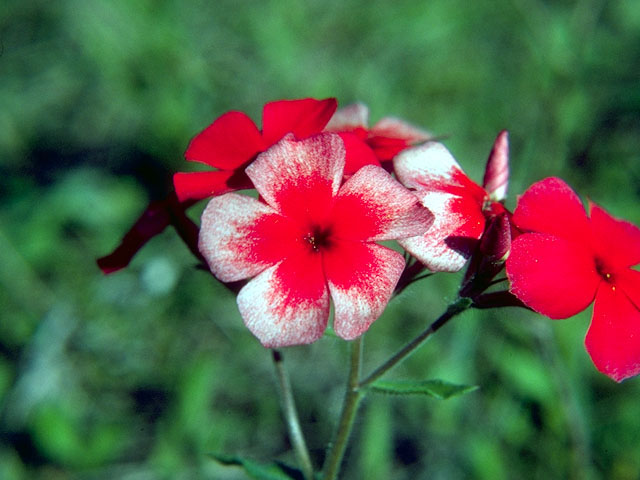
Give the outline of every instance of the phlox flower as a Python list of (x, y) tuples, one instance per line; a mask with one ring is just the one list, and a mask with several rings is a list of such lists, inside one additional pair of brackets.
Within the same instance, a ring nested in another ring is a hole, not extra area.
[(640, 373), (640, 272), (631, 268), (640, 263), (640, 228), (628, 222), (614, 218), (595, 203), (589, 203), (590, 216), (587, 215), (579, 198), (569, 186), (558, 178), (547, 178), (533, 185), (520, 197), (512, 219), (514, 223), (523, 233), (514, 240), (506, 266), (507, 275), (511, 283), (511, 291), (530, 308), (553, 319), (567, 318), (578, 313), (594, 303), (592, 319), (585, 340), (586, 348), (598, 370), (618, 382)]
[[(425, 235), (399, 240), (400, 244), (428, 268), (433, 271), (443, 271), (452, 272), (460, 270), (474, 251), (485, 229), (486, 219), (507, 213), (502, 204), (506, 194), (509, 174), (508, 163), (508, 134), (503, 130), (497, 137), (487, 163), (482, 187), (478, 185), (466, 175), (449, 151), (441, 143), (431, 142), (402, 151), (394, 159), (395, 172), (401, 182), (406, 186), (413, 189), (423, 205), (430, 209), (435, 215), (434, 224)], [(491, 246), (484, 246), (490, 251)]]
[(213, 274), (223, 282), (231, 282), (254, 277), (239, 292), (237, 302), (243, 321), (266, 348), (310, 343), (322, 336), (328, 322), (331, 297), (334, 305), (334, 331), (344, 339), (357, 338), (381, 315), (405, 266), (403, 255), (374, 242), (423, 234), (432, 222), (432, 214), (409, 192), (380, 167), (365, 166), (341, 185), (345, 161), (345, 146), (337, 134), (324, 133), (297, 142), (291, 134), (257, 157), (246, 171), (263, 201), (232, 192), (211, 199), (202, 216), (199, 247)]
[(285, 134), (292, 133), (296, 138), (301, 139), (320, 132), (325, 126), (337, 108), (337, 101), (333, 98), (321, 100), (307, 98), (296, 100), (281, 100), (264, 104), (262, 116), (262, 131), (244, 112), (234, 111), (228, 112), (219, 117), (192, 140), (185, 153), (185, 158), (190, 161), (200, 162), (218, 169), (213, 171), (182, 173), (176, 173), (173, 178), (175, 190), (180, 201), (191, 199), (197, 200), (239, 189), (253, 188), (244, 171), (247, 165), (261, 152), (280, 140)]
[(385, 117), (379, 120), (373, 127), (369, 128), (368, 123), (369, 111), (367, 106), (361, 103), (355, 103), (337, 110), (327, 125), (325, 131), (338, 133), (342, 138), (346, 147), (346, 154), (345, 175), (352, 174), (364, 165), (381, 165), (391, 171), (391, 160), (401, 151), (415, 144), (426, 141), (432, 138), (430, 134), (404, 121), (394, 117)]

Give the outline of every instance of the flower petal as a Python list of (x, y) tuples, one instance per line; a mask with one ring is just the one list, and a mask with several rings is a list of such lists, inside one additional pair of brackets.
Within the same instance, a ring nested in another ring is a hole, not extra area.
[(391, 139), (402, 139), (408, 144), (412, 144), (426, 141), (433, 137), (430, 133), (415, 126), (401, 119), (394, 117), (384, 117), (378, 121), (370, 130), (372, 136), (383, 137)]
[(424, 234), (433, 222), (433, 214), (419, 203), (417, 197), (395, 180), (382, 168), (370, 165), (362, 168), (344, 183), (340, 189), (335, 201), (333, 217), (333, 233), (337, 238), (353, 240), (387, 240), (403, 238)]
[(252, 183), (243, 171), (223, 170), (216, 171), (179, 173), (174, 174), (173, 179), (174, 186), (178, 199), (183, 202), (190, 200), (199, 200), (213, 196), (219, 195), (236, 190), (252, 188)]
[(618, 288), (622, 289), (635, 306), (640, 310), (640, 271), (627, 268), (614, 273), (613, 277), (614, 279), (614, 283)]
[(509, 155), (508, 132), (503, 129), (498, 135), (495, 141), (486, 166), (483, 182), (483, 187), (487, 192), (492, 200), (498, 202), (506, 198), (509, 176)]
[(506, 264), (506, 272), (511, 285), (511, 291), (530, 308), (553, 319), (567, 318), (585, 309), (593, 300), (601, 278), (596, 271), (594, 260), (590, 252), (579, 243), (571, 242), (559, 237), (542, 233), (531, 233), (518, 236), (511, 244), (511, 251)]
[(295, 100), (284, 100), (267, 103), (263, 108), (262, 135), (266, 145), (270, 146), (279, 141), (288, 133), (293, 133), (296, 139), (303, 139), (322, 131), (333, 115), (337, 107), (337, 101), (333, 98), (318, 100), (310, 98)]
[(474, 198), (481, 209), (487, 195), (486, 192), (478, 185), (468, 178), (449, 151), (441, 143), (433, 142), (428, 142), (422, 145), (405, 150), (394, 158), (394, 169), (400, 181), (409, 188), (425, 191), (440, 191), (463, 197)]
[(361, 168), (366, 165), (374, 165), (381, 166), (377, 156), (368, 144), (357, 135), (355, 133), (347, 132), (339, 133), (339, 135), (343, 141), (345, 148), (345, 164), (344, 175), (348, 176), (352, 175)]
[[(640, 374), (640, 311), (622, 290), (607, 282), (602, 282), (596, 295), (592, 321), (585, 339), (585, 346), (596, 368), (601, 372), (618, 382), (630, 377)], [(636, 282), (636, 296), (640, 296), (637, 291), (639, 286)]]
[(201, 162), (220, 169), (229, 170), (237, 168), (250, 160), (257, 154), (266, 148), (259, 130), (251, 119), (242, 112), (232, 111), (222, 115), (192, 140), (185, 154), (186, 159)]
[(289, 135), (260, 155), (245, 171), (264, 200), (284, 216), (291, 217), (303, 222), (312, 220), (317, 223), (322, 223), (330, 213), (333, 199), (341, 183), (344, 167), (345, 155), (344, 144), (337, 134), (324, 133), (299, 141), (294, 140), (293, 136)]
[(373, 126), (369, 133), (368, 143), (381, 161), (385, 161), (392, 160), (398, 153), (414, 144), (428, 141), (433, 135), (412, 125), (402, 120), (392, 117), (384, 117)]
[(525, 193), (518, 199), (518, 203), (513, 216), (513, 221), (517, 228), (526, 232), (536, 232), (545, 233), (582, 243), (588, 244), (591, 236), (589, 222), (579, 197), (565, 182), (558, 178), (552, 177), (538, 182), (529, 187)]
[(640, 263), (640, 228), (624, 220), (615, 218), (597, 205), (591, 202), (590, 207), (593, 236), (594, 248), (599, 258), (603, 259), (607, 267), (612, 268), (630, 267)]
[(480, 207), (474, 198), (464, 196), (462, 197), (438, 191), (426, 192), (418, 191), (416, 193), (422, 204), (434, 214), (434, 222), (425, 235), (399, 240), (400, 245), (419, 260), (428, 268), (433, 271), (455, 272), (461, 269), (473, 252), (484, 229), (485, 220)]
[(323, 254), (324, 268), (335, 310), (334, 321), (334, 329), (337, 335), (348, 340), (354, 339), (366, 331), (372, 323), (383, 313), (404, 268), (405, 264), (403, 257), (399, 253), (377, 244), (345, 241), (340, 241)]
[(282, 260), (292, 251), (301, 250), (295, 239), (302, 236), (296, 233), (295, 227), (287, 219), (280, 216), (268, 206), (251, 197), (230, 193), (212, 199), (203, 212), (199, 240), (199, 249), (206, 260), (213, 274), (223, 282), (231, 282), (251, 277)]
[(265, 347), (274, 348), (292, 345), (307, 344), (313, 342), (322, 336), (327, 324), (330, 310), (328, 293), (322, 269), (321, 255), (300, 250), (297, 255), (291, 256), (280, 263), (269, 268), (248, 283), (238, 294), (237, 301), (241, 315), (246, 325)]
[(359, 128), (367, 129), (368, 123), (369, 111), (367, 106), (362, 103), (354, 103), (338, 109), (325, 127), (325, 131), (330, 132), (347, 132)]

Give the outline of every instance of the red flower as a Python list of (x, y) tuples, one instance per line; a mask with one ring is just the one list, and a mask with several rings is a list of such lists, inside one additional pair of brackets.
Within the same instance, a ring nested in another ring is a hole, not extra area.
[(240, 292), (237, 299), (240, 312), (246, 325), (266, 347), (311, 343), (321, 337), (328, 321), (331, 296), (335, 308), (334, 327), (337, 334), (346, 339), (358, 337), (381, 315), (405, 266), (403, 255), (374, 242), (422, 234), (432, 222), (432, 214), (420, 205), (415, 197), (378, 166), (365, 166), (342, 185), (345, 151), (342, 140), (336, 134), (320, 134), (299, 142), (290, 135), (259, 156), (246, 170), (264, 203), (251, 197), (230, 193), (212, 199), (203, 213), (199, 246), (214, 275), (225, 283), (255, 277)]
[(423, 204), (435, 214), (435, 223), (425, 235), (401, 240), (400, 244), (432, 271), (444, 271), (453, 272), (461, 269), (473, 252), (485, 228), (486, 219), (506, 212), (501, 202), (506, 196), (509, 172), (508, 167), (508, 134), (503, 130), (496, 139), (488, 160), (482, 187), (469, 179), (447, 149), (441, 143), (431, 142), (403, 151), (394, 159), (395, 171), (400, 181), (407, 187), (416, 189), (416, 194)]
[(515, 225), (524, 232), (513, 241), (511, 253), (507, 261), (507, 272), (513, 293), (533, 310), (555, 319), (567, 318), (585, 309), (595, 300), (592, 320), (585, 340), (586, 348), (598, 370), (618, 382), (640, 373), (640, 272), (631, 268), (640, 262), (640, 229), (628, 222), (614, 218), (596, 204), (590, 203), (590, 218), (586, 213), (578, 197), (573, 190), (560, 179), (548, 178), (531, 186), (519, 200), (513, 218)]
[(345, 175), (351, 175), (364, 165), (382, 165), (390, 171), (390, 161), (401, 151), (415, 144), (426, 141), (432, 138), (430, 134), (399, 119), (392, 117), (381, 118), (372, 128), (368, 128), (369, 109), (363, 104), (355, 103), (340, 109), (335, 113), (327, 125), (325, 131), (338, 133), (344, 141), (346, 148), (346, 156)]
[(185, 154), (187, 160), (201, 162), (217, 169), (216, 171), (183, 173), (176, 173), (173, 179), (176, 192), (181, 202), (190, 199), (197, 200), (244, 188), (253, 188), (244, 171), (247, 165), (261, 152), (280, 140), (285, 134), (292, 133), (296, 138), (301, 139), (319, 132), (323, 129), (337, 108), (337, 101), (332, 98), (321, 100), (308, 98), (297, 100), (283, 100), (267, 103), (263, 109), (263, 127), (262, 132), (246, 114), (236, 111), (228, 112), (222, 115), (192, 140)]

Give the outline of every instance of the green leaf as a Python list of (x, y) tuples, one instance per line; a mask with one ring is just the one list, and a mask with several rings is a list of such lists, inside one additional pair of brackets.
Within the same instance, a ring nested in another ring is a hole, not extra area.
[(441, 399), (446, 399), (464, 394), (476, 390), (479, 386), (459, 385), (440, 380), (427, 380), (425, 381), (375, 381), (369, 388), (376, 393), (403, 395), (425, 395)]
[(219, 463), (226, 466), (237, 466), (242, 467), (249, 476), (258, 480), (301, 480), (304, 478), (302, 473), (297, 469), (279, 462), (268, 464), (262, 464), (250, 459), (234, 456), (230, 456), (211, 454), (211, 457)]

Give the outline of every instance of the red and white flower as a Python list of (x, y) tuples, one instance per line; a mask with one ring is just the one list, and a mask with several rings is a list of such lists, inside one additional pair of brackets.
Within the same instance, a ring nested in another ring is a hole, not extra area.
[(238, 111), (231, 111), (222, 115), (192, 140), (184, 155), (187, 160), (200, 162), (218, 169), (214, 171), (181, 173), (176, 173), (173, 178), (175, 190), (180, 201), (198, 200), (240, 189), (253, 188), (244, 171), (247, 166), (258, 154), (277, 142), (290, 132), (299, 140), (320, 132), (331, 118), (338, 105), (334, 98), (319, 100), (308, 98), (296, 100), (283, 100), (271, 102), (264, 105), (262, 117), (262, 130), (260, 130), (246, 114)]
[(394, 159), (395, 172), (401, 182), (409, 188), (413, 188), (423, 205), (430, 209), (435, 215), (434, 224), (425, 235), (401, 240), (400, 244), (432, 271), (442, 271), (453, 272), (461, 269), (473, 252), (485, 228), (486, 218), (506, 213), (501, 203), (506, 195), (509, 174), (508, 163), (508, 134), (503, 130), (496, 139), (488, 160), (482, 187), (475, 183), (466, 175), (449, 151), (441, 143), (431, 142), (402, 151)]
[(520, 198), (511, 220), (523, 233), (513, 241), (506, 267), (512, 293), (534, 310), (554, 319), (567, 318), (583, 310), (594, 302), (593, 316), (585, 340), (586, 348), (597, 369), (618, 382), (640, 373), (640, 272), (631, 268), (640, 263), (640, 228), (628, 222), (614, 218), (598, 205), (590, 203), (590, 216), (587, 215), (579, 198), (567, 184), (556, 178), (548, 178), (531, 186)]
[(418, 202), (414, 195), (403, 187), (381, 168), (372, 166), (362, 168), (341, 186), (345, 160), (344, 144), (338, 135), (325, 133), (297, 142), (291, 134), (259, 156), (246, 171), (264, 202), (232, 192), (212, 199), (203, 213), (199, 246), (214, 275), (226, 283), (254, 277), (239, 293), (237, 303), (245, 324), (266, 347), (274, 347), (310, 343), (321, 337), (328, 322), (331, 297), (334, 305), (334, 329), (343, 339), (357, 338), (381, 315), (405, 266), (403, 255), (374, 242), (423, 234), (432, 222), (433, 215)]
[(364, 165), (381, 165), (390, 170), (391, 166), (390, 161), (401, 151), (415, 144), (429, 140), (432, 136), (428, 133), (404, 121), (394, 117), (385, 117), (379, 120), (373, 127), (369, 128), (368, 123), (369, 111), (367, 106), (361, 103), (355, 103), (340, 109), (335, 113), (327, 125), (325, 131), (338, 133), (342, 137), (347, 151), (346, 155), (345, 174), (349, 175), (354, 173)]

